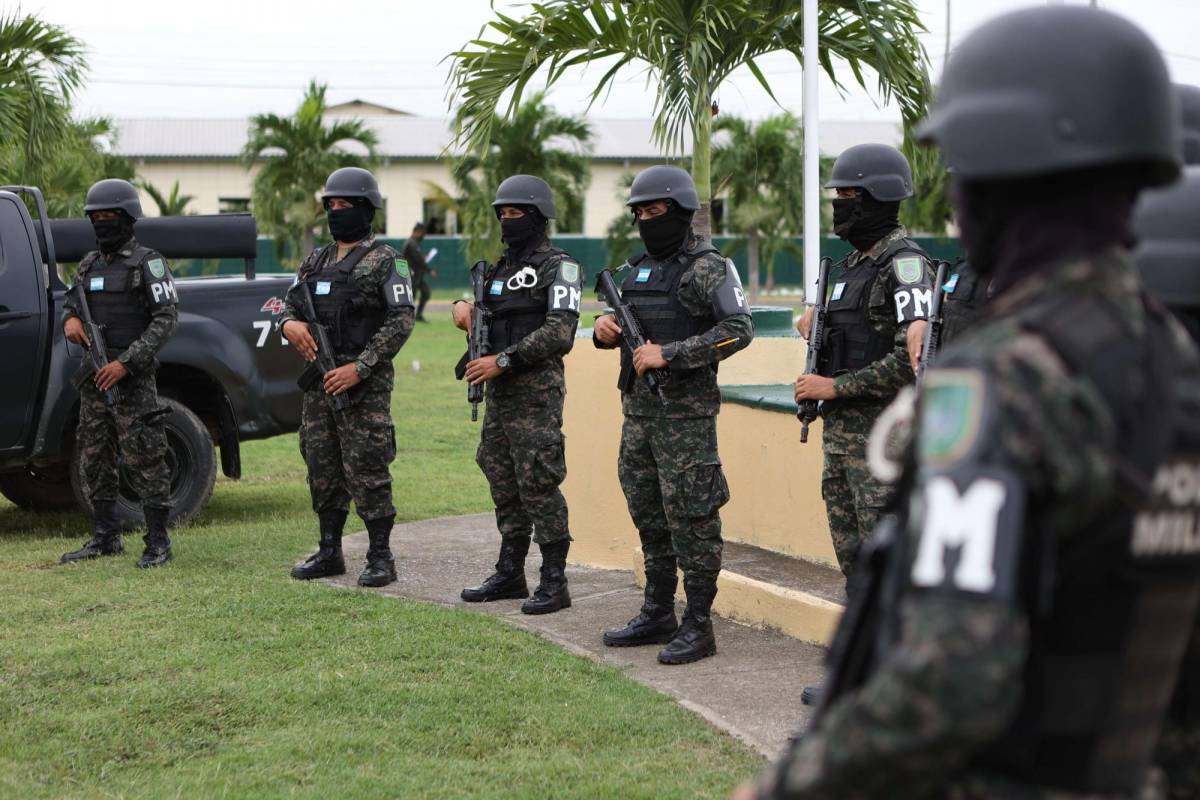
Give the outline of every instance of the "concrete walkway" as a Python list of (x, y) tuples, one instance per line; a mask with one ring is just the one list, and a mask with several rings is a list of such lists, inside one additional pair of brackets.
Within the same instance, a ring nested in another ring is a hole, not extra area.
[[(760, 630), (717, 618), (718, 655), (688, 666), (660, 666), (655, 659), (659, 646), (632, 648), (606, 648), (601, 641), (602, 630), (620, 626), (637, 613), (642, 597), (631, 572), (572, 566), (567, 570), (574, 606), (562, 612), (537, 617), (520, 614), (520, 600), (468, 605), (458, 598), (461, 587), (476, 584), (492, 572), (499, 541), (491, 514), (437, 519), (396, 526), (392, 538), (400, 580), (379, 591), (386, 595), (416, 599), (498, 616), (508, 624), (534, 633), (577, 654), (619, 668), (631, 678), (675, 698), (682, 705), (770, 757), (778, 753), (790, 735), (805, 723), (809, 710), (799, 703), (801, 688), (820, 679), (823, 650), (773, 631)], [(367, 547), (366, 533), (346, 537), (344, 544), (349, 573), (328, 582), (354, 588)], [(535, 586), (540, 560), (532, 551), (526, 569), (531, 589)]]

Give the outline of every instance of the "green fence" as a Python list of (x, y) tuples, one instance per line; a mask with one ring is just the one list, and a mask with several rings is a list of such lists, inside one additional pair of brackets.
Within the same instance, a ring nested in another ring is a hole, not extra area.
[[(435, 289), (461, 289), (469, 286), (469, 265), (465, 260), (463, 240), (457, 237), (426, 236), (421, 249), (428, 254), (435, 247), (438, 252), (431, 265), (439, 275), (430, 282)], [(604, 238), (559, 235), (555, 243), (564, 248), (590, 272), (608, 264)], [(243, 270), (243, 262), (227, 259), (216, 261), (182, 261), (173, 265), (174, 271), (180, 276), (223, 274), (240, 274)], [(775, 286), (796, 287), (802, 285), (802, 266), (789, 252), (777, 256), (774, 271)], [(954, 261), (960, 254), (959, 241), (953, 238), (914, 237), (931, 257)], [(275, 255), (273, 240), (264, 237), (259, 239), (256, 269), (260, 273), (289, 272), (293, 270), (281, 266)], [(822, 255), (839, 260), (850, 250), (849, 245), (837, 239), (830, 238), (822, 241)], [(742, 247), (731, 254), (744, 282), (748, 279), (746, 248)], [(732, 240), (728, 237), (717, 237), (714, 244), (723, 250)], [(402, 248), (404, 239), (384, 238), (398, 250)], [(767, 278), (765, 267), (760, 265), (760, 284), (765, 287)], [(798, 236), (794, 241), (798, 246), (803, 242)]]

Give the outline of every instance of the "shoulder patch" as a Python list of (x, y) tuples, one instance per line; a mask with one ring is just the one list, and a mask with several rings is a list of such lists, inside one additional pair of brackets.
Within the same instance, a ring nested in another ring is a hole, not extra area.
[(897, 276), (902, 283), (909, 284), (919, 283), (922, 279), (924, 274), (924, 261), (918, 256), (905, 256), (894, 259), (894, 269)]
[(954, 293), (959, 280), (960, 274), (956, 273), (946, 282), (942, 288), (948, 294)]
[(573, 261), (563, 260), (560, 264), (560, 274), (563, 281), (570, 283), (574, 283), (579, 281), (580, 275), (579, 265)]
[(985, 378), (980, 371), (969, 369), (935, 369), (926, 374), (922, 388), (921, 409), (918, 446), (923, 463), (936, 467), (946, 466), (955, 463), (971, 452), (979, 437), (982, 426), (985, 396)]
[(397, 274), (401, 277), (406, 278), (410, 277), (410, 269), (407, 260), (403, 258), (395, 258), (395, 269)]
[(161, 279), (165, 274), (166, 268), (164, 260), (159, 257), (155, 257), (148, 260), (147, 265), (152, 276), (157, 279)]

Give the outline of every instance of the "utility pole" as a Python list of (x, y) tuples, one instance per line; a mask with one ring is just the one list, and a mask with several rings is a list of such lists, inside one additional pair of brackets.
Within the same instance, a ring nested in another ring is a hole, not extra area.
[(803, 265), (806, 302), (817, 303), (816, 286), (819, 273), (820, 243), (819, 133), (819, 102), (818, 17), (817, 0), (804, 0), (802, 10), (803, 84), (803, 232)]

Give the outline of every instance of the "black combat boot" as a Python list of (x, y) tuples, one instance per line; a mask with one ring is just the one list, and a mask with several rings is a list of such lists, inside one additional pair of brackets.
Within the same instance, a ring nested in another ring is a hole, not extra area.
[(503, 538), (495, 573), (478, 586), (465, 588), (460, 595), (465, 602), (485, 602), (506, 599), (523, 599), (529, 596), (524, 570), (524, 563), (530, 544), (530, 537)]
[(358, 578), (357, 585), (372, 588), (385, 586), (397, 580), (397, 576), (394, 559), (390, 547), (390, 536), (394, 521), (394, 516), (390, 516), (366, 522), (369, 541), (369, 547), (367, 555), (367, 566)]
[(539, 584), (531, 598), (522, 604), (521, 611), (526, 614), (535, 615), (553, 613), (571, 606), (571, 599), (568, 589), (565, 574), (566, 559), (571, 540), (562, 540), (556, 542), (540, 545), (542, 560)]
[(80, 549), (64, 554), (61, 558), (61, 563), (68, 563), (100, 557), (123, 554), (124, 550), (119, 527), (116, 517), (116, 502), (95, 502), (93, 510), (93, 536)]
[(145, 506), (143, 510), (146, 522), (147, 532), (143, 538), (145, 545), (144, 552), (136, 565), (140, 570), (164, 564), (172, 558), (171, 545), (167, 530), (168, 508)]
[(334, 509), (319, 512), (320, 537), (318, 551), (301, 564), (294, 567), (290, 574), (293, 578), (305, 580), (345, 574), (346, 570), (342, 552), (341, 541), (348, 510)]
[(717, 650), (710, 613), (712, 603), (716, 593), (715, 582), (694, 582), (685, 580), (685, 586), (688, 602), (684, 615), (682, 624), (672, 640), (658, 655), (658, 661), (663, 664), (684, 664), (694, 662), (715, 654)]
[(621, 629), (607, 631), (603, 635), (604, 644), (611, 647), (622, 647), (668, 643), (673, 639), (679, 626), (675, 611), (674, 597), (677, 586), (677, 574), (673, 569), (669, 572), (648, 573), (643, 605), (639, 614)]

